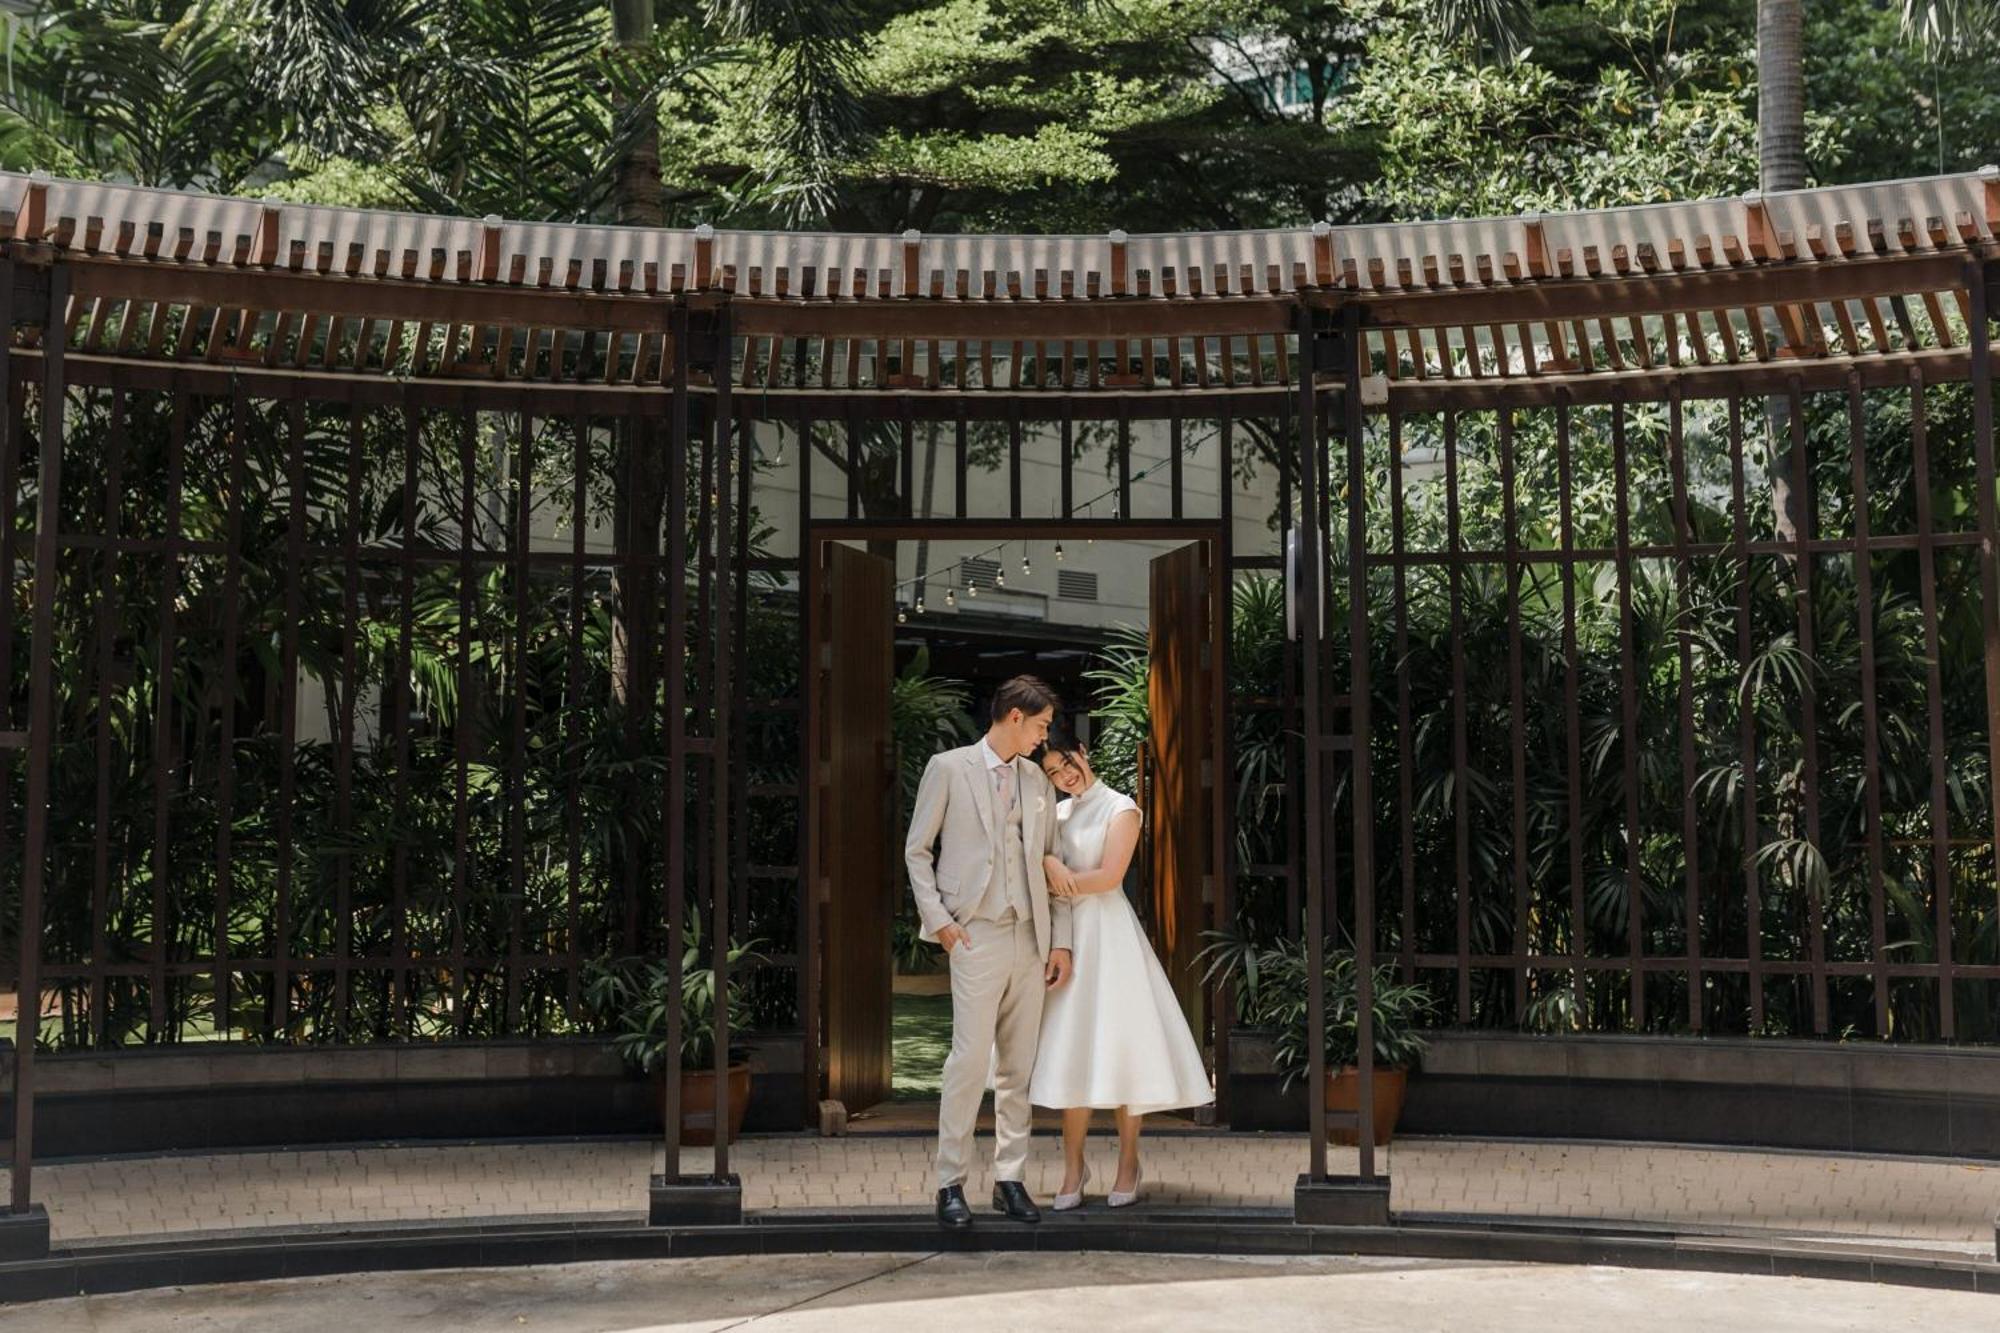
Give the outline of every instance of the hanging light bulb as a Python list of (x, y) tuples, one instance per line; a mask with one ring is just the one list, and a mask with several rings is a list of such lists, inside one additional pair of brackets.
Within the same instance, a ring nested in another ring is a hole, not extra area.
[(1064, 558), (1064, 550), (1061, 542), (1059, 540), (1055, 543), (1054, 552), (1054, 561), (1059, 564), (1063, 562)]
[(968, 598), (976, 598), (977, 588), (970, 570), (966, 567), (964, 576), (966, 594)]
[(920, 616), (925, 613), (925, 602), (923, 593), (920, 590), (914, 602), (914, 612)]
[(948, 608), (955, 608), (957, 603), (954, 589), (948, 586), (946, 592), (946, 604)]
[(996, 588), (1005, 588), (1005, 573), (1004, 564), (996, 560), (994, 580)]
[(907, 615), (906, 611), (899, 607), (897, 615), (897, 623), (900, 625), (907, 624)]
[(1024, 541), (1023, 545), (1022, 566), (1022, 572), (1023, 576), (1030, 576), (1032, 573), (1028, 544)]

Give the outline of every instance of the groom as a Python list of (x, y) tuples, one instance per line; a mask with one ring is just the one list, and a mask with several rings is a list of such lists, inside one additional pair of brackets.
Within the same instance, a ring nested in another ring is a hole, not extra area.
[(993, 1207), (1018, 1222), (1038, 1222), (1041, 1215), (1023, 1183), (1031, 1125), (1028, 1087), (1036, 1053), (1044, 993), (1065, 983), (1071, 972), (1069, 901), (1048, 896), (1042, 858), (1056, 849), (1055, 797), (1047, 778), (1028, 755), (1045, 741), (1058, 700), (1046, 683), (1025, 674), (1002, 683), (992, 701), (989, 730), (980, 742), (931, 757), (916, 797), (905, 853), (923, 939), (941, 944), (948, 952), (953, 1011), (952, 1046), (943, 1071), (939, 1121), (937, 1217), (947, 1228), (969, 1228), (973, 1218), (963, 1190), (990, 1059), (994, 1073), (995, 1155)]

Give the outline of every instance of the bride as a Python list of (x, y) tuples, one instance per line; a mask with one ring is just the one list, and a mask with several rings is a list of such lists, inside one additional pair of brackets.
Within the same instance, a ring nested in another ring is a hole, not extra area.
[(1139, 1138), (1145, 1112), (1205, 1105), (1214, 1098), (1201, 1055), (1166, 976), (1123, 889), (1124, 876), (1138, 842), (1142, 814), (1134, 801), (1096, 778), (1083, 747), (1069, 735), (1053, 734), (1038, 757), (1050, 781), (1069, 798), (1058, 807), (1059, 854), (1044, 858), (1050, 894), (1071, 899), (1074, 972), (1072, 983), (1047, 993), (1030, 1092), (1032, 1104), (1063, 1109), (1064, 1178), (1052, 1207), (1061, 1212), (1079, 1207), (1090, 1174), (1084, 1160), (1085, 1141), (1093, 1109), (1113, 1109), (1119, 1138), (1119, 1166), (1106, 1203), (1117, 1208), (1137, 1202), (1140, 1181)]

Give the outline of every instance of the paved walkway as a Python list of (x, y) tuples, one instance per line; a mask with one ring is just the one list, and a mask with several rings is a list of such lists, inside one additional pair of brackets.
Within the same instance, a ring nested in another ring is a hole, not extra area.
[(1776, 1333), (1798, 1330), (1991, 1329), (2000, 1317), (1996, 1296), (1833, 1281), (1664, 1271), (1327, 1257), (1274, 1259), (1108, 1254), (1066, 1255), (858, 1254), (612, 1262), (519, 1269), (365, 1274), (76, 1298), (0, 1310), (0, 1330), (40, 1333), (123, 1333), (418, 1328), (431, 1332), (528, 1328), (555, 1333), (646, 1330), (710, 1333), (747, 1326), (773, 1333), (865, 1329), (870, 1333), (1105, 1330), (1325, 1329), (1352, 1332), (1477, 1329), (1485, 1333), (1543, 1333), (1553, 1327)]
[[(1993, 1252), (1993, 1219), (2000, 1206), (2000, 1165), (1636, 1145), (1408, 1139), (1377, 1159), (1392, 1178), (1392, 1206), (1400, 1212), (1566, 1217), (1872, 1237)], [(49, 1165), (35, 1171), (35, 1196), (49, 1207), (55, 1242), (191, 1231), (430, 1219), (562, 1214), (644, 1214), (646, 1177), (657, 1168), (658, 1146), (644, 1141), (560, 1141), (523, 1144), (381, 1147), (126, 1158)], [(853, 1207), (927, 1209), (932, 1201), (931, 1142), (926, 1138), (770, 1136), (744, 1140), (731, 1153), (750, 1209)], [(1165, 1134), (1147, 1142), (1145, 1200), (1156, 1205), (1290, 1209), (1292, 1184), (1308, 1158), (1303, 1135)], [(1057, 1142), (1037, 1135), (1030, 1166), (1030, 1187), (1045, 1201), (1059, 1181)], [(1109, 1138), (1092, 1140), (1093, 1195), (1101, 1194), (1113, 1174), (1115, 1151)], [(688, 1149), (683, 1162), (690, 1173), (709, 1170), (710, 1151)], [(1333, 1149), (1330, 1170), (1353, 1172), (1354, 1150)], [(977, 1203), (991, 1186), (983, 1173), (967, 1189)]]

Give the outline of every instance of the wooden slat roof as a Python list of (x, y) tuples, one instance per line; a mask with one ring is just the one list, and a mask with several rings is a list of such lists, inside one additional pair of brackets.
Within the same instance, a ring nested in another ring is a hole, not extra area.
[[(668, 370), (661, 300), (732, 305), (732, 326), (750, 345), (729, 373), (761, 388), (1178, 388), (1287, 382), (1285, 339), (1300, 306), (1362, 305), (1371, 369), (1393, 381), (1647, 372), (1662, 366), (1947, 350), (1964, 341), (1966, 262), (2000, 254), (2000, 169), (1785, 193), (1545, 215), (1370, 225), (1148, 235), (871, 235), (541, 224), (309, 206), (0, 173), (0, 239), (14, 256), (63, 261), (72, 271), (71, 349), (93, 355), (262, 362), (264, 366), (646, 384)], [(799, 342), (813, 344), (810, 369), (795, 355)], [(1099, 339), (1121, 346), (1103, 365)]]

